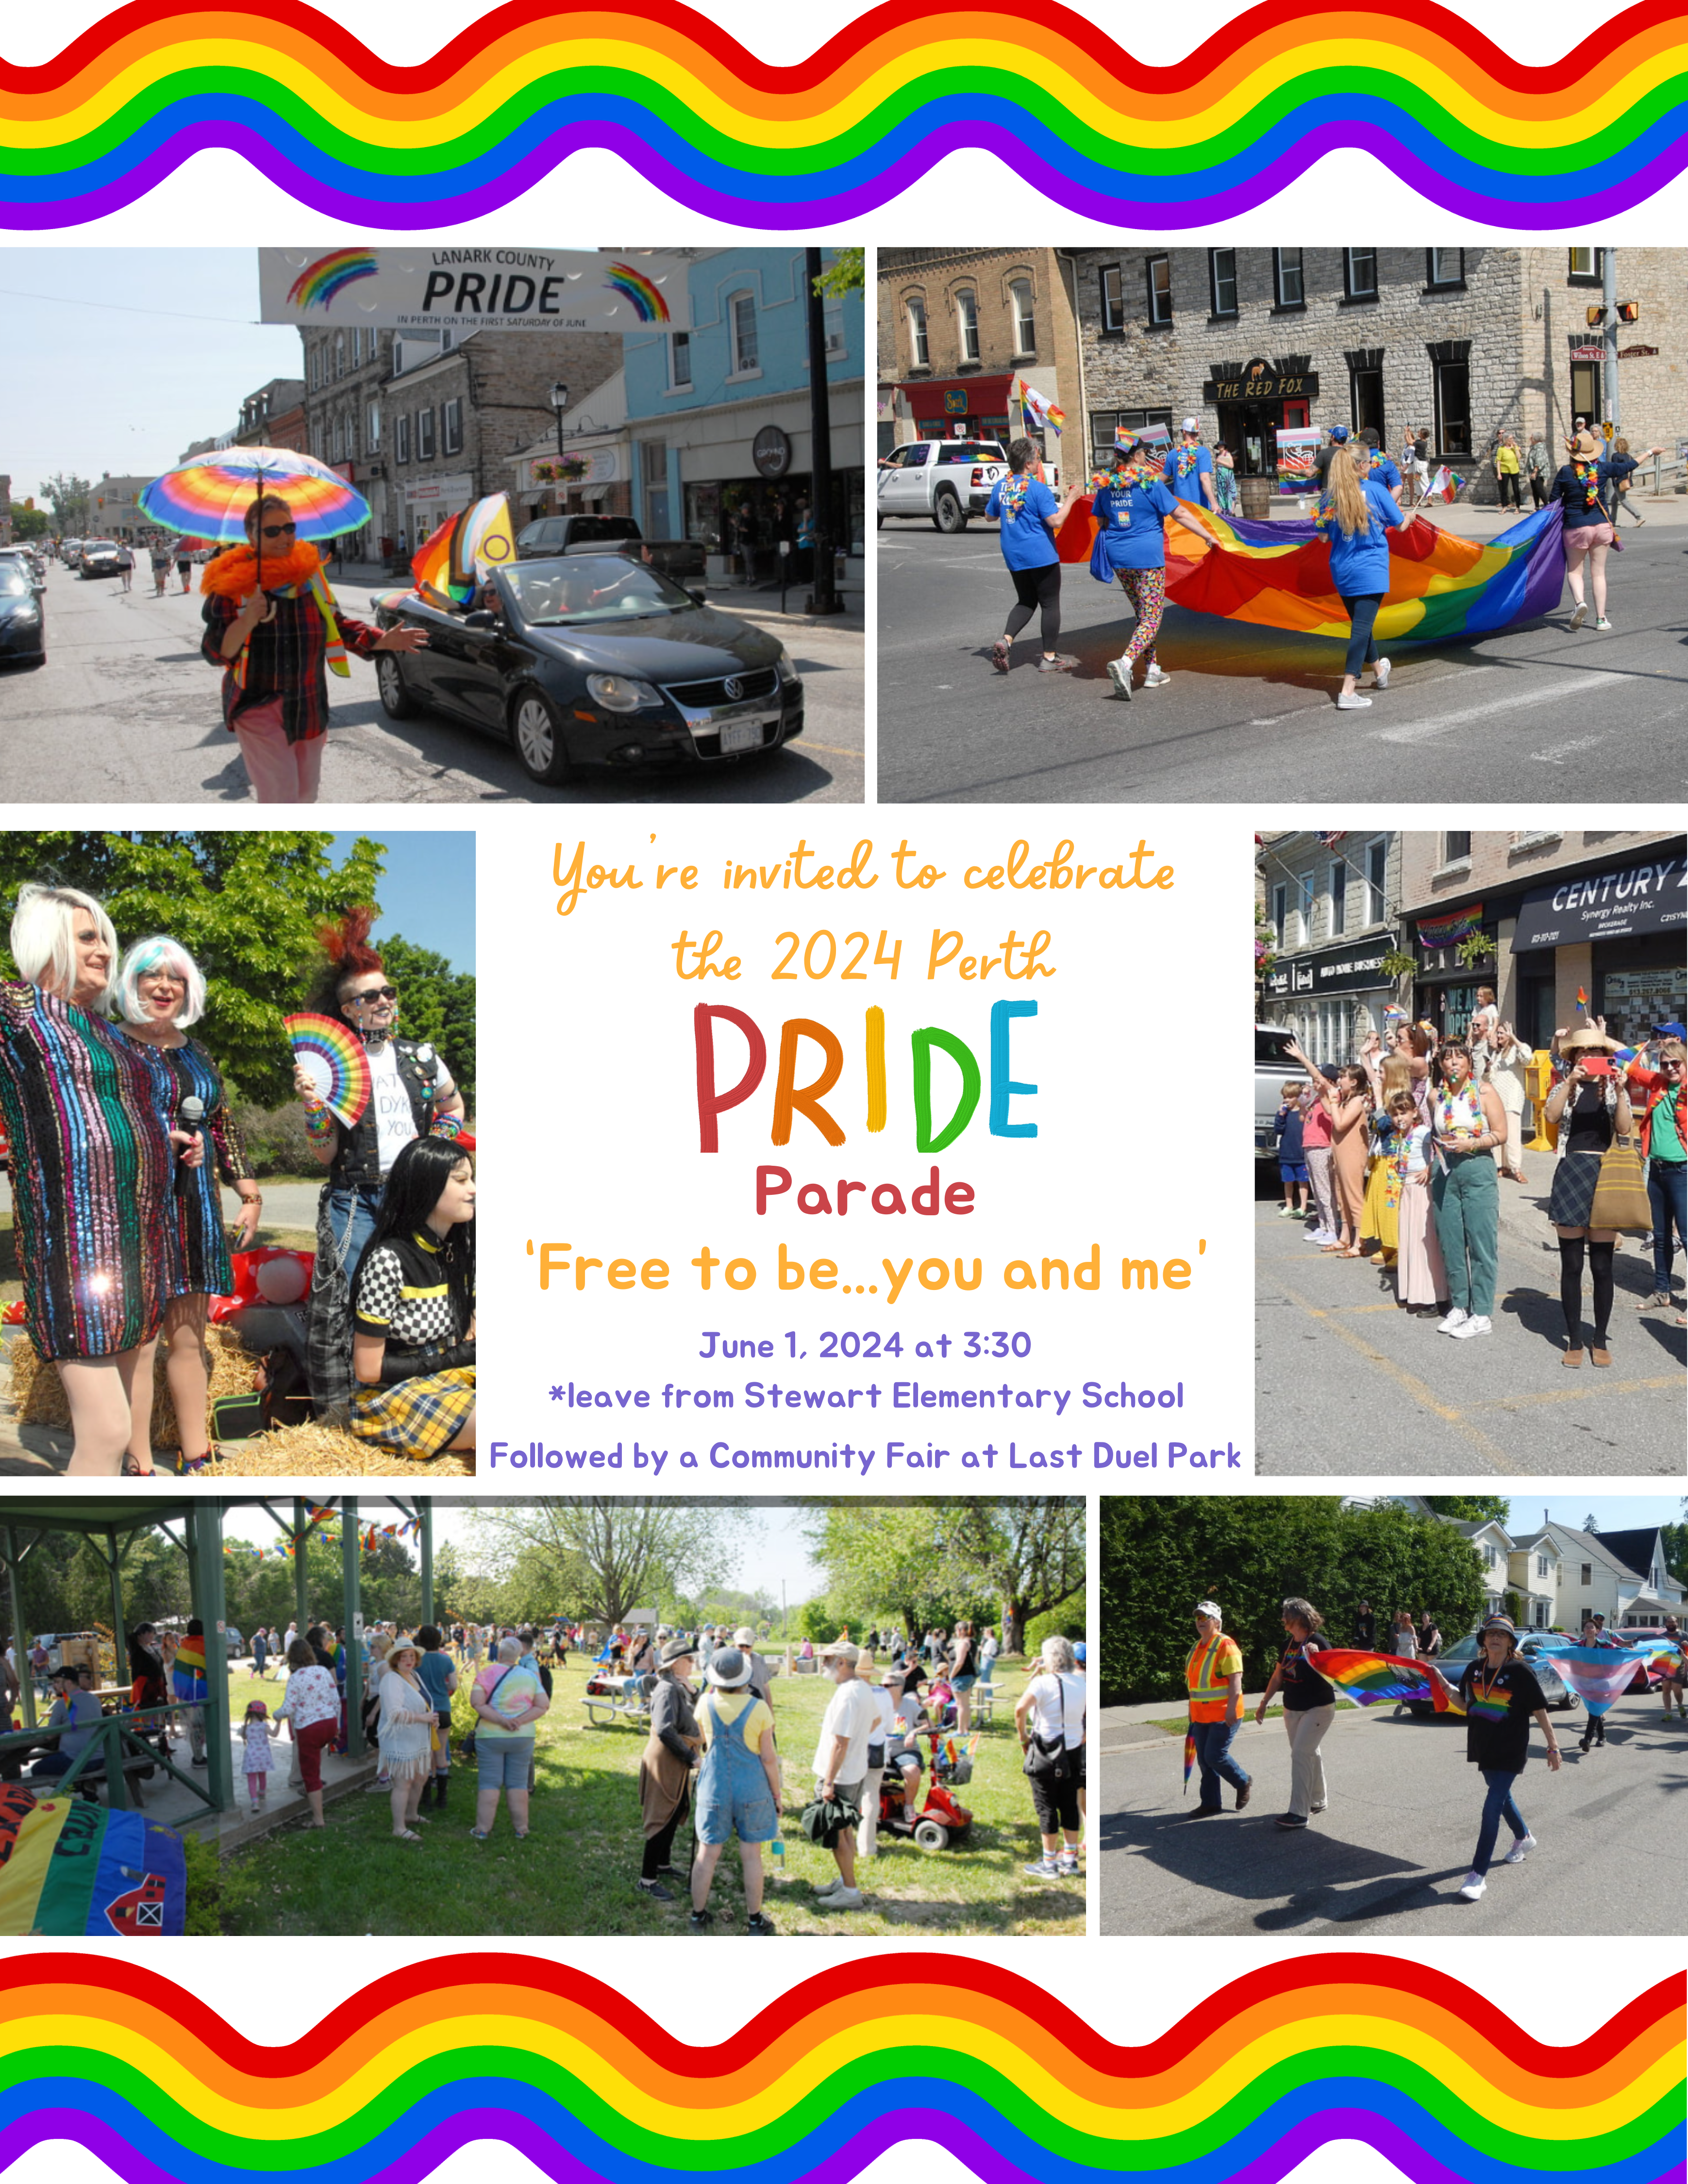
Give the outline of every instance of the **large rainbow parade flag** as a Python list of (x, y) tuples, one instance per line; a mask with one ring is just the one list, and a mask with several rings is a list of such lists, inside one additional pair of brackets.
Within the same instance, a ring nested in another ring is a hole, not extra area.
[(71, 1794), (37, 1798), (21, 1784), (0, 1786), (0, 1937), (115, 1938), (183, 1934), (187, 1891), (185, 1852), (178, 1835), (131, 1812), (109, 1810)]
[[(1389, 533), (1389, 588), (1376, 622), (1377, 637), (1393, 644), (1467, 642), (1540, 616), (1558, 604), (1565, 569), (1557, 502), (1527, 516), (1487, 543), (1465, 539), (1416, 516)], [(1346, 641), (1350, 620), (1331, 582), (1327, 543), (1311, 520), (1255, 521), (1220, 515), (1204, 507), (1192, 510), (1209, 536), (1203, 541), (1177, 523), (1167, 523), (1165, 582), (1168, 602), (1189, 610), (1285, 631)], [(1057, 538), (1062, 563), (1089, 560), (1096, 530), (1089, 494), (1075, 503)]]
[(1464, 1711), (1456, 1696), (1440, 1674), (1417, 1660), (1359, 1649), (1326, 1648), (1313, 1657), (1308, 1664), (1354, 1702), (1362, 1706), (1393, 1702), (1432, 1702), (1437, 1713)]
[(1572, 1641), (1545, 1646), (1562, 1679), (1582, 1702), (1590, 1716), (1601, 1717), (1629, 1688), (1639, 1667), (1646, 1669), (1649, 1683), (1657, 1683), (1660, 1661), (1668, 1657), (1669, 1649), (1650, 1644), (1618, 1649), (1610, 1646), (1585, 1647)]

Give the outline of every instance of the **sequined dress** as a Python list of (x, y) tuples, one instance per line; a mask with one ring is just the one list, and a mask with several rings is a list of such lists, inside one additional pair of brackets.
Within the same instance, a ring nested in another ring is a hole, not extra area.
[(232, 1294), (234, 1281), (224, 1223), (220, 1183), (233, 1184), (251, 1178), (252, 1172), (228, 1108), (221, 1080), (210, 1054), (190, 1039), (177, 1047), (159, 1046), (149, 1049), (170, 1073), (173, 1089), (171, 1122), (181, 1128), (181, 1101), (190, 1095), (198, 1097), (204, 1107), (204, 1159), (197, 1169), (181, 1169), (173, 1201), (176, 1217), (170, 1231), (170, 1262), (165, 1294), (224, 1296)]
[(40, 1355), (51, 1359), (100, 1358), (136, 1347), (157, 1332), (168, 1287), (163, 1212), (175, 1165), (166, 1128), (170, 1085), (156, 1056), (128, 1040), (103, 1020), (25, 981), (0, 981), (0, 1103), (9, 1139), (16, 1246), (24, 1283), (25, 1326)]

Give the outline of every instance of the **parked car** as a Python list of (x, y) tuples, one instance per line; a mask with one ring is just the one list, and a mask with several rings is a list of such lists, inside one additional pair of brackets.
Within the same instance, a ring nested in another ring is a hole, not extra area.
[(1255, 1028), (1254, 1112), (1255, 1160), (1259, 1162), (1276, 1162), (1275, 1128), (1277, 1112), (1282, 1102), (1282, 1087), (1290, 1078), (1304, 1075), (1299, 1066), (1290, 1061), (1288, 1050), (1294, 1039), (1294, 1031), (1286, 1027), (1256, 1024)]
[[(1548, 1708), (1566, 1710), (1574, 1709), (1580, 1702), (1552, 1664), (1552, 1654), (1546, 1647), (1551, 1634), (1526, 1632), (1520, 1638), (1519, 1650), (1537, 1678)], [(1479, 1655), (1479, 1640), (1473, 1633), (1435, 1658), (1433, 1666), (1442, 1669), (1449, 1684), (1456, 1687), (1466, 1667)], [(1409, 1702), (1410, 1709), (1416, 1716), (1431, 1715), (1434, 1711), (1432, 1701)], [(1445, 1718), (1457, 1720), (1462, 1717), (1450, 1715)]]
[(79, 557), (78, 573), (81, 579), (119, 575), (120, 569), (118, 544), (113, 540), (95, 540), (84, 543)]
[(796, 738), (803, 728), (803, 682), (778, 638), (714, 609), (651, 567), (615, 553), (583, 554), (523, 562), (495, 573), (478, 609), (457, 614), (429, 606), (414, 593), (379, 594), (371, 604), (381, 627), (408, 623), (428, 632), (428, 649), (377, 655), (377, 685), (384, 710), (395, 721), (431, 707), (511, 742), (523, 766), (534, 780), (556, 785), (580, 765), (638, 769), (670, 764), (709, 764), (768, 754)]
[(42, 586), (20, 557), (9, 556), (0, 559), (0, 660), (27, 660), (39, 663), (45, 659), (44, 617), (41, 603)]
[(83, 543), (80, 538), (67, 538), (61, 543), (60, 557), (65, 566), (73, 569), (76, 566)]
[(230, 1622), (226, 1627), (226, 1638), (228, 1658), (232, 1663), (243, 1657), (246, 1650), (246, 1641), (238, 1627)]
[(537, 518), (516, 536), (517, 553), (519, 560), (541, 560), (572, 553), (602, 551), (606, 547), (636, 549), (634, 555), (680, 584), (702, 581), (707, 567), (707, 551), (701, 541), (688, 539), (645, 540), (636, 521), (630, 517), (584, 513)]
[(1006, 450), (997, 441), (944, 440), (913, 442), (892, 449), (878, 469), (876, 501), (879, 528), (889, 516), (929, 517), (938, 531), (951, 535), (964, 529), (971, 515), (983, 515), (993, 487), (1009, 469)]

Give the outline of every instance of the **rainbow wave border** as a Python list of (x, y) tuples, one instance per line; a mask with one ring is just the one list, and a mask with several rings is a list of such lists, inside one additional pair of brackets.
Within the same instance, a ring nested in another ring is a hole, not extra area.
[(1641, 1994), (1578, 2045), (1546, 2048), (1461, 1981), (1411, 1963), (1361, 1953), (1301, 1957), (1234, 1980), (1145, 2047), (1116, 2048), (1032, 1982), (990, 1965), (946, 1956), (892, 1953), (831, 1970), (796, 1986), (717, 2049), (690, 2049), (610, 1987), (562, 1966), (528, 1958), (472, 1953), (408, 1969), (367, 1986), (288, 2048), (256, 2047), (183, 1989), (128, 1960), (64, 1954), (14, 1957), (0, 1972), (0, 2173), (42, 2141), (66, 2138), (97, 2155), (128, 2183), (408, 2184), (473, 2139), (500, 2140), (562, 2184), (666, 2184), (677, 2174), (723, 2184), (846, 2184), (880, 2153), (912, 2137), (939, 2141), (987, 2184), (1274, 2184), (1323, 2142), (1361, 2140), (1421, 2184), (1679, 2184), (1683, 2176), (1685, 1978), (1679, 1974)]
[(1178, 64), (1147, 67), (1074, 11), (1028, 1), (966, 10), (931, 0), (889, 0), (792, 67), (766, 65), (698, 13), (668, 1), (566, 12), (524, 0), (493, 10), (428, 62), (393, 66), (316, 9), (280, 0), (260, 13), (139, 2), (114, 12), (39, 67), (0, 63), (0, 228), (43, 230), (92, 222), (144, 196), (198, 149), (231, 148), (299, 203), (369, 229), (414, 230), (483, 216), (524, 195), (576, 150), (610, 149), (679, 204), (743, 227), (774, 230), (849, 220), (886, 203), (958, 149), (984, 148), (1055, 204), (1109, 225), (1171, 230), (1219, 223), (1266, 202), (1333, 149), (1364, 150), (1434, 206), (1504, 230), (1562, 230), (1633, 209), (1688, 167), (1688, 19), (1680, 0), (1640, 0), (1555, 62), (1525, 66), (1432, 0), (1316, 9), (1277, 0), (1248, 9)]

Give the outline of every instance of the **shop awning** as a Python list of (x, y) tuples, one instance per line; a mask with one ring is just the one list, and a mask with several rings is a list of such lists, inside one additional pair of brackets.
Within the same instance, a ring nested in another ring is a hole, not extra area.
[[(967, 378), (905, 383), (904, 387), (914, 418), (919, 422), (939, 421), (948, 415), (997, 415), (1009, 411), (1014, 374), (975, 375)], [(963, 398), (958, 406), (956, 397)]]
[(1688, 918), (1688, 895), (1685, 895), (1685, 863), (1680, 854), (1663, 853), (1562, 881), (1529, 894), (1519, 907), (1512, 946), (1518, 950), (1630, 937), (1683, 928)]

